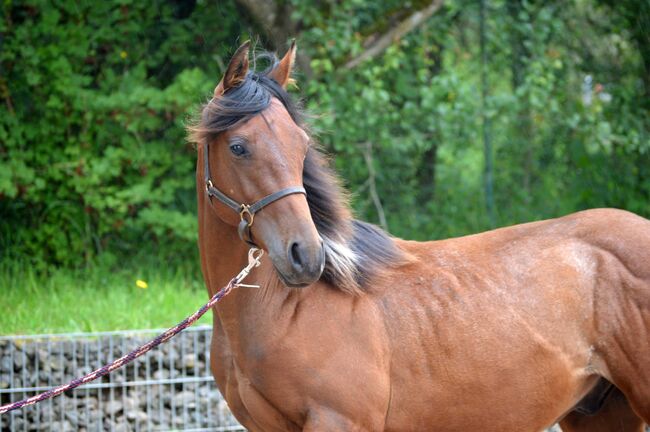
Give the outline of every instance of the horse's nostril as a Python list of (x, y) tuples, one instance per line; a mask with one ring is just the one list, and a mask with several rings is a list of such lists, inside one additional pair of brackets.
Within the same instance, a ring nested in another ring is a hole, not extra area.
[(290, 251), (290, 255), (292, 263), (295, 267), (302, 268), (303, 264), (303, 262), (300, 251), (300, 247), (298, 243), (294, 242), (291, 246)]

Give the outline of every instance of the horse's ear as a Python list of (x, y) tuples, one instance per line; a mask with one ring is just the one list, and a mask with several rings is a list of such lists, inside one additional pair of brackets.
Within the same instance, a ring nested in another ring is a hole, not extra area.
[(229, 89), (236, 86), (245, 80), (249, 67), (249, 59), (248, 57), (250, 45), (250, 41), (246, 41), (239, 47), (231, 59), (224, 76), (215, 89), (214, 93), (214, 97), (219, 97)]
[(294, 38), (289, 49), (282, 59), (269, 74), (269, 76), (284, 88), (286, 89), (287, 85), (293, 82), (291, 74), (295, 60), (296, 54), (296, 43)]

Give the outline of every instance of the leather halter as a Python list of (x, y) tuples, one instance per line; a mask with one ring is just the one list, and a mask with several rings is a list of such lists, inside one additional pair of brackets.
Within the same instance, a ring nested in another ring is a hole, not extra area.
[(251, 230), (256, 213), (268, 205), (286, 196), (299, 193), (306, 195), (305, 189), (301, 186), (289, 187), (268, 195), (264, 197), (252, 204), (239, 203), (228, 196), (215, 187), (211, 179), (209, 164), (208, 146), (207, 142), (204, 146), (204, 168), (205, 190), (209, 197), (214, 197), (240, 215), (240, 221), (238, 227), (238, 234), (241, 239), (251, 246), (260, 247), (253, 242)]

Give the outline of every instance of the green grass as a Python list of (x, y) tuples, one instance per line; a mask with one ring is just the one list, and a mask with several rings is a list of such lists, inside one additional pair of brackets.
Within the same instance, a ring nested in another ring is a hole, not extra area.
[[(150, 328), (166, 328), (174, 325), (205, 303), (208, 298), (199, 270), (190, 266), (181, 267), (151, 262), (141, 266), (130, 263), (119, 269), (103, 268), (96, 266), (82, 270), (54, 269), (45, 274), (39, 274), (23, 263), (1, 263), (0, 268), (0, 334), (29, 334), (86, 331), (99, 331)], [(199, 324), (211, 324), (211, 311), (199, 320)], [(138, 279), (145, 281), (148, 286), (145, 290), (135, 285)]]

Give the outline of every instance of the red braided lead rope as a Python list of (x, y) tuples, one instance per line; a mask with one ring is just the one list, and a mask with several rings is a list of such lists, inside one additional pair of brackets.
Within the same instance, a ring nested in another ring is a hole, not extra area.
[(211, 308), (224, 297), (234, 288), (241, 286), (254, 287), (254, 285), (245, 285), (241, 283), (254, 267), (259, 266), (263, 251), (252, 247), (248, 255), (248, 264), (238, 275), (234, 277), (203, 306), (198, 310), (175, 326), (170, 328), (149, 342), (139, 347), (125, 355), (80, 378), (75, 379), (67, 384), (58, 386), (39, 394), (23, 400), (0, 406), (0, 415), (18, 409), (58, 396), (62, 393), (102, 377), (131, 362), (161, 344), (166, 342), (174, 336), (193, 324)]

